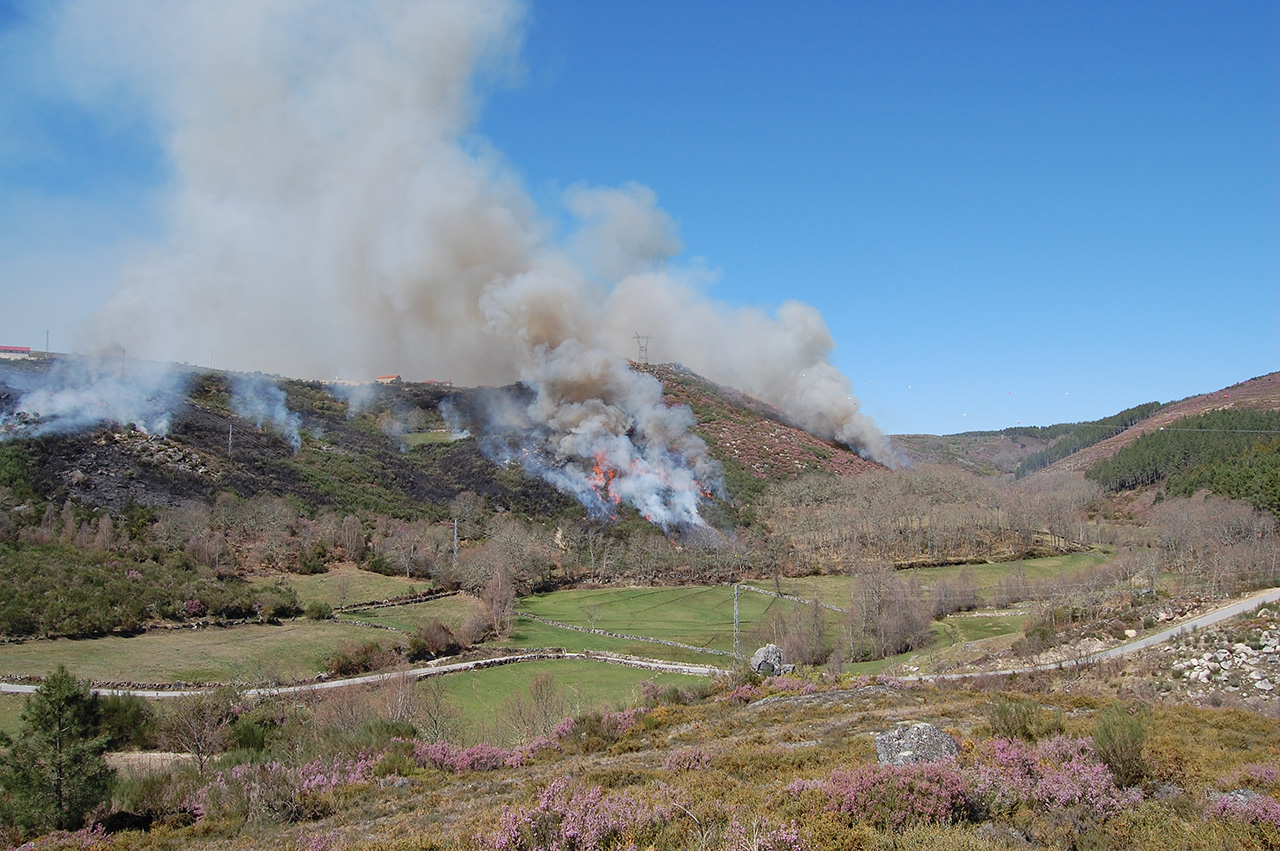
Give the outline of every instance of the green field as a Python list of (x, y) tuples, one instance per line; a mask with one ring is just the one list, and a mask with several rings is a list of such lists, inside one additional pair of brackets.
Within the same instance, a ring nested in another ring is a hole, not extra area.
[(26, 695), (10, 694), (0, 694), (0, 732), (12, 736), (17, 734), (20, 722), (19, 716), (26, 700)]
[(397, 596), (430, 590), (430, 583), (421, 579), (411, 579), (400, 576), (387, 576), (344, 565), (319, 574), (263, 577), (254, 580), (254, 585), (273, 585), (280, 582), (293, 588), (298, 596), (300, 604), (304, 607), (314, 602), (326, 603), (335, 607), (385, 599)]
[(649, 642), (614, 638), (560, 628), (523, 618), (517, 618), (509, 637), (497, 645), (514, 648), (542, 648), (549, 647), (562, 648), (571, 652), (598, 651), (638, 656), (676, 662), (687, 662), (727, 667), (731, 665), (731, 660), (724, 656)]
[[(980, 597), (988, 596), (1002, 578), (1020, 575), (1031, 581), (1064, 577), (1104, 563), (1109, 556), (1094, 552), (1085, 552), (1052, 557), (1005, 562), (909, 569), (897, 572), (900, 577), (919, 582), (926, 589), (933, 583), (943, 580), (954, 580), (966, 571), (972, 576)], [(795, 578), (781, 577), (777, 580), (751, 580), (744, 583), (769, 591), (781, 590), (782, 593), (806, 599), (816, 598), (821, 602), (843, 608), (847, 607), (854, 584), (853, 576), (806, 576)]]
[(968, 642), (1021, 632), (1024, 627), (1027, 616), (1026, 613), (1019, 612), (992, 616), (955, 615), (946, 619), (945, 623), (949, 630), (953, 630), (957, 640)]
[(345, 611), (339, 617), (343, 620), (382, 625), (410, 634), (437, 619), (452, 631), (457, 632), (467, 614), (473, 609), (483, 610), (482, 603), (461, 594), (420, 603), (376, 609)]
[[(732, 651), (734, 634), (734, 595), (731, 586), (702, 587), (601, 589), (564, 591), (521, 598), (517, 604), (518, 608), (547, 619), (582, 627), (591, 627), (612, 632), (674, 641), (692, 646)], [(797, 604), (765, 595), (745, 592), (740, 594), (739, 605), (740, 629), (744, 642), (758, 631), (770, 616), (794, 611)], [(646, 644), (652, 654), (671, 652), (676, 649)]]
[(288, 682), (308, 678), (324, 670), (324, 660), (347, 642), (381, 640), (388, 644), (392, 636), (357, 626), (300, 619), (276, 626), (253, 625), (224, 628), (158, 630), (127, 638), (113, 636), (87, 640), (45, 640), (0, 646), (0, 675), (45, 675), (62, 663), (77, 677), (99, 681), (170, 682), (224, 682), (255, 683)]
[(566, 700), (566, 714), (573, 715), (595, 709), (615, 709), (633, 705), (639, 700), (641, 683), (651, 681), (662, 687), (673, 685), (689, 686), (702, 680), (696, 677), (647, 671), (600, 662), (581, 660), (545, 660), (497, 667), (449, 675), (444, 678), (448, 699), (468, 718), (500, 718), (503, 707), (513, 694), (528, 693), (529, 685), (542, 674), (552, 675)]

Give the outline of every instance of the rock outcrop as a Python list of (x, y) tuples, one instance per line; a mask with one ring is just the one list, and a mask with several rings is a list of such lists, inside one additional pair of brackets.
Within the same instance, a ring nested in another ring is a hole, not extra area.
[(958, 746), (952, 737), (934, 725), (921, 722), (908, 727), (899, 727), (874, 736), (879, 764), (898, 766), (955, 759), (958, 753)]

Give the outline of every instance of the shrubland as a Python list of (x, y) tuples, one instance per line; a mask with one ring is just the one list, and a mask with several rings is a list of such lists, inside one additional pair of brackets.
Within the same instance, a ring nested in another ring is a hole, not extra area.
[[(204, 763), (173, 761), (163, 767), (121, 760), (110, 800), (96, 814), (114, 830), (49, 835), (32, 847), (428, 849), (801, 848), (998, 848), (1028, 841), (1043, 848), (1275, 848), (1280, 831), (1280, 718), (1250, 711), (1142, 701), (1111, 687), (1112, 672), (1090, 669), (1069, 676), (1049, 673), (1009, 680), (934, 685), (802, 671), (783, 677), (728, 676), (701, 688), (645, 688), (631, 708), (599, 708), (564, 716), (549, 702), (545, 726), (530, 724), (522, 736), (498, 743), (449, 737), (430, 725), (432, 683), (380, 686), (347, 695), (228, 699), (212, 715), (225, 735), (223, 754)], [(933, 723), (955, 738), (959, 755), (953, 760), (899, 767), (877, 764), (871, 734), (922, 721)], [(547, 703), (558, 687), (543, 679), (523, 697)]]

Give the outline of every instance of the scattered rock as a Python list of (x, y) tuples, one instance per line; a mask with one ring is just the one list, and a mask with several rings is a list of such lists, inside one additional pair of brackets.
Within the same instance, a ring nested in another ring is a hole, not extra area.
[(774, 644), (768, 644), (759, 648), (753, 655), (750, 661), (750, 666), (753, 671), (764, 676), (770, 676), (783, 673), (783, 656), (781, 648)]
[(900, 727), (875, 735), (878, 763), (897, 766), (937, 761), (947, 759), (955, 759), (958, 753), (958, 746), (952, 737), (934, 725), (921, 722), (908, 728)]
[(984, 822), (974, 834), (982, 841), (1004, 847), (1024, 847), (1031, 844), (1025, 835), (1017, 828), (999, 825), (993, 822)]

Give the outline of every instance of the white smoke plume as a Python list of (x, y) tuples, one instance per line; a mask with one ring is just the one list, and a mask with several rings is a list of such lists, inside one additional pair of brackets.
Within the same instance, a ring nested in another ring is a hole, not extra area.
[(296, 453), (301, 447), (300, 427), (302, 423), (301, 416), (288, 408), (285, 393), (277, 384), (261, 375), (234, 376), (231, 382), (230, 404), (237, 415), (254, 422), (259, 429), (267, 422), (280, 434)]
[(166, 365), (115, 358), (59, 359), (48, 372), (12, 369), (0, 372), (0, 381), (20, 394), (10, 413), (0, 412), (0, 440), (17, 437), (36, 437), (47, 434), (71, 433), (110, 423), (133, 427), (145, 433), (162, 436), (168, 433), (173, 413), (184, 403), (189, 377)]
[(491, 390), (477, 394), (472, 410), (463, 411), (447, 406), (445, 412), (454, 431), (478, 430), (486, 453), (503, 464), (516, 463), (578, 499), (597, 519), (615, 518), (618, 505), (628, 504), (662, 529), (704, 525), (698, 509), (703, 498), (725, 495), (721, 466), (708, 455), (705, 442), (688, 431), (696, 422), (687, 406), (666, 406), (661, 384), (651, 376), (635, 373), (620, 359), (571, 339), (556, 347), (538, 346), (524, 382), (530, 392)]
[(472, 129), (482, 89), (514, 74), (527, 9), (513, 0), (264, 0), (177, 4), (161, 0), (70, 0), (62, 8), (59, 41), (86, 98), (126, 97), (146, 108), (173, 166), (166, 240), (124, 271), (118, 292), (96, 324), (107, 342), (155, 357), (197, 361), (212, 350), (222, 366), (312, 378), (363, 378), (395, 370), (410, 380), (436, 378), (469, 385), (525, 382), (536, 391), (521, 425), (538, 434), (547, 476), (568, 476), (565, 490), (597, 492), (585, 463), (602, 455), (614, 468), (606, 492), (660, 515), (689, 519), (709, 471), (704, 452), (686, 438), (687, 418), (670, 412), (647, 379), (624, 368), (637, 330), (659, 332), (659, 356), (771, 402), (800, 425), (892, 464), (886, 439), (859, 411), (848, 381), (829, 361), (833, 340), (814, 308), (789, 302), (775, 313), (719, 304), (700, 290), (700, 273), (673, 262), (681, 247), (672, 222), (647, 186), (575, 187), (564, 198), (581, 227), (559, 240), (501, 157)]

